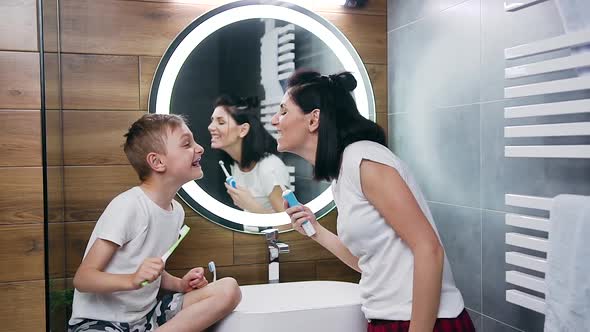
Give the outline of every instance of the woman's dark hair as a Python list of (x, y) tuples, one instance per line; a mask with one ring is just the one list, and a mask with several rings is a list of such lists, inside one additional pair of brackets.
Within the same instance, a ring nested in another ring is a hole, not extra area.
[[(239, 125), (246, 123), (250, 125), (249, 131), (242, 141), (242, 152), (239, 164), (240, 167), (248, 168), (269, 154), (277, 154), (277, 142), (268, 132), (261, 123), (258, 113), (256, 109), (260, 103), (258, 97), (239, 98), (232, 95), (221, 95), (215, 102), (215, 107), (223, 107), (227, 112), (236, 122)], [(221, 151), (222, 159), (225, 163), (233, 164), (234, 160), (225, 151)]]
[(305, 70), (294, 73), (288, 80), (289, 96), (306, 114), (316, 109), (320, 109), (320, 122), (314, 172), (314, 179), (319, 180), (329, 180), (338, 179), (343, 151), (349, 145), (360, 140), (368, 140), (387, 146), (384, 130), (380, 126), (361, 115), (351, 94), (358, 84), (351, 72), (344, 72), (326, 76), (314, 71)]

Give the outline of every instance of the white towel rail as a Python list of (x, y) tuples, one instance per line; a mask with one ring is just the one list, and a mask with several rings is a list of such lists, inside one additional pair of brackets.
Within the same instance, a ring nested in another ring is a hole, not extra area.
[(590, 43), (590, 29), (589, 29), (568, 33), (560, 36), (542, 40), (509, 48), (505, 49), (504, 53), (505, 55), (505, 59), (509, 60), (538, 54), (562, 49), (579, 46)]
[(505, 107), (504, 118), (521, 118), (539, 116), (586, 113), (590, 113), (590, 99), (584, 99), (580, 100), (575, 100), (542, 104), (536, 104), (513, 107)]
[(519, 157), (542, 158), (590, 158), (590, 145), (541, 145), (539, 146), (505, 146), (505, 157)]
[[(590, 52), (582, 52), (565, 55), (556, 52), (553, 59), (536, 61), (531, 56), (590, 44), (590, 29), (570, 31), (566, 25), (566, 34), (504, 49), (504, 57), (507, 63), (504, 74), (507, 81), (537, 75), (566, 71), (569, 78), (548, 81), (545, 76), (538, 76), (539, 81), (535, 83), (515, 85), (507, 82), (504, 92), (505, 99), (590, 90), (590, 75), (577, 76), (578, 68), (590, 66)], [(545, 314), (546, 303), (543, 298), (526, 292), (530, 290), (544, 294), (546, 290), (545, 279), (534, 274), (547, 272), (547, 260), (543, 257), (549, 249), (550, 228), (551, 222), (548, 218), (520, 214), (508, 213), (504, 216), (506, 225), (516, 227), (505, 234), (505, 241), (509, 250), (505, 255), (505, 261), (510, 266), (523, 268), (522, 272), (507, 269), (505, 277), (506, 282), (524, 288), (524, 291), (513, 289), (506, 290), (506, 301)], [(590, 123), (586, 120), (579, 122), (569, 122), (517, 125), (507, 125), (504, 129), (504, 137), (516, 139), (528, 137), (547, 137), (590, 136)], [(504, 109), (504, 119), (571, 114), (590, 113), (590, 99), (582, 99), (508, 107)], [(590, 144), (579, 145), (509, 145), (504, 148), (505, 157), (518, 158), (590, 158)], [(505, 194), (505, 205), (550, 212), (553, 199), (545, 197)], [(517, 11), (545, 1), (543, 0), (505, 0), (503, 8), (507, 11)], [(516, 66), (509, 66), (509, 61), (530, 56), (529, 63)], [(537, 253), (526, 254), (516, 250), (527, 249)], [(528, 234), (519, 234), (528, 230)], [(536, 232), (534, 237), (530, 232)]]
[(506, 290), (506, 300), (511, 303), (524, 307), (528, 308), (537, 312), (544, 314), (545, 312), (545, 300), (539, 297), (532, 295), (516, 290)]
[(544, 279), (516, 271), (506, 271), (506, 281), (512, 284), (528, 289), (539, 292), (544, 294), (546, 290), (545, 283)]
[(504, 130), (504, 137), (545, 137), (568, 136), (577, 136), (590, 135), (590, 122), (576, 122), (572, 123), (564, 123), (552, 124), (534, 125), (506, 126)]
[(549, 73), (581, 67), (590, 66), (590, 53), (582, 53), (573, 55), (550, 60), (513, 67), (507, 68), (505, 70), (505, 78), (511, 79), (529, 76)]
[(505, 204), (511, 206), (527, 208), (549, 211), (551, 207), (553, 200), (552, 198), (533, 196), (521, 195), (509, 194), (505, 194)]
[(545, 273), (547, 268), (547, 260), (539, 257), (524, 254), (516, 252), (506, 252), (506, 263), (517, 266), (536, 271)]
[(505, 217), (505, 224), (516, 227), (529, 229), (547, 232), (549, 231), (550, 224), (549, 219), (545, 218), (535, 217), (530, 216), (507, 213)]
[(545, 238), (538, 237), (520, 234), (518, 233), (506, 233), (506, 244), (518, 247), (537, 251), (545, 253), (548, 251), (549, 244), (547, 239)]
[(583, 77), (578, 77), (532, 84), (509, 87), (505, 88), (504, 93), (504, 98), (514, 98), (531, 96), (549, 94), (567, 92), (590, 89), (590, 76), (585, 76)]
[(516, 11), (533, 5), (542, 2), (547, 1), (545, 0), (516, 0), (518, 1), (510, 0), (506, 0), (504, 3), (504, 9), (509, 12)]

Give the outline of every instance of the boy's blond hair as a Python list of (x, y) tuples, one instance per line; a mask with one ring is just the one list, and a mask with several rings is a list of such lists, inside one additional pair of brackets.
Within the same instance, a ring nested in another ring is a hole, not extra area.
[(173, 131), (187, 122), (183, 116), (171, 114), (146, 114), (132, 124), (128, 131), (124, 136), (126, 140), (124, 144), (124, 151), (129, 161), (137, 173), (141, 181), (145, 181), (150, 175), (152, 170), (146, 159), (147, 155), (152, 152), (166, 154), (166, 140), (168, 130)]

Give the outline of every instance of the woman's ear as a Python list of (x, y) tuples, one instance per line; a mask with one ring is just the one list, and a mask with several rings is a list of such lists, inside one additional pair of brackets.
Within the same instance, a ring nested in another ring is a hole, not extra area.
[(311, 132), (315, 132), (319, 129), (320, 117), (320, 109), (317, 109), (317, 108), (308, 113), (309, 116), (308, 121), (308, 127), (310, 131)]
[(164, 162), (159, 154), (155, 152), (151, 152), (146, 156), (146, 160), (151, 169), (156, 172), (160, 173), (165, 172), (166, 168), (165, 162)]
[(250, 129), (250, 125), (249, 123), (245, 123), (240, 125), (240, 129), (239, 136), (240, 138), (244, 138), (248, 133)]

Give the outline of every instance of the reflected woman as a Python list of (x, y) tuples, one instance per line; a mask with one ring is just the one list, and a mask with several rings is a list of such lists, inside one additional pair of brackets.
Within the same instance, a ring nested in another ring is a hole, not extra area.
[(228, 193), (236, 206), (246, 211), (256, 213), (271, 213), (284, 211), (281, 186), (289, 186), (289, 174), (286, 166), (281, 159), (277, 157), (277, 145), (276, 141), (263, 126), (255, 109), (258, 105), (257, 101), (240, 99), (234, 96), (223, 95), (216, 100), (214, 109), (208, 129), (211, 135), (211, 148), (221, 150), (223, 163), (230, 166), (231, 173), (237, 184), (237, 189), (225, 184)]

